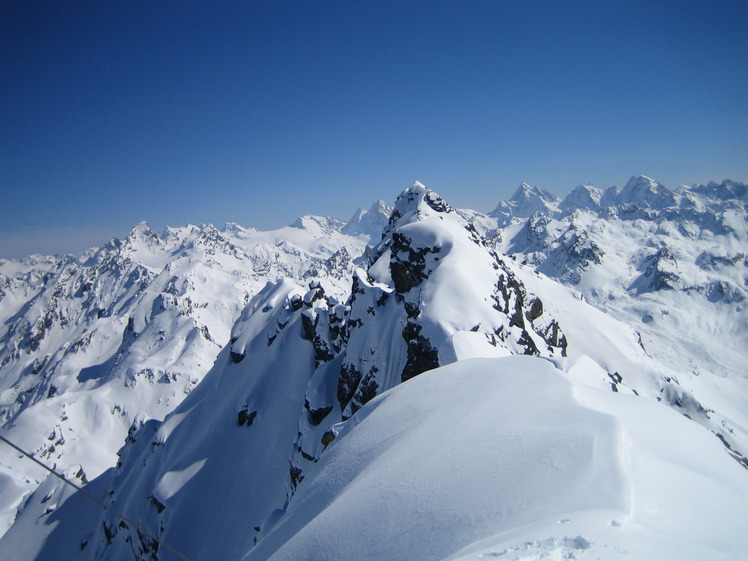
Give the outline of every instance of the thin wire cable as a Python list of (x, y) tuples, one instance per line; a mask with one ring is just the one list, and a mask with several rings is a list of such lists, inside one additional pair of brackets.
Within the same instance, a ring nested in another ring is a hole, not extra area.
[(129, 525), (151, 538), (164, 547), (179, 557), (187, 561), (193, 561), (178, 550), (118, 512), (88, 492), (83, 488), (57, 472), (0, 434), (0, 440), (1, 440), (25, 456), (33, 461), (47, 471), (71, 486), (77, 491), (107, 511), (115, 515)]

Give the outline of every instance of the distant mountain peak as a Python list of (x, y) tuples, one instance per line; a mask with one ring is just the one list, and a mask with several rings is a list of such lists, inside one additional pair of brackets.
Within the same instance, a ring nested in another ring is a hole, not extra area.
[(675, 204), (676, 200), (674, 193), (652, 178), (642, 175), (631, 177), (619, 194), (616, 199), (617, 204), (633, 204), (640, 207), (651, 208), (655, 210), (659, 210)]
[(338, 231), (346, 224), (341, 220), (336, 218), (307, 214), (296, 219), (290, 226), (294, 228), (327, 234), (328, 234), (334, 231)]
[(596, 186), (589, 184), (584, 184), (576, 187), (563, 199), (559, 205), (560, 210), (570, 210), (581, 209), (598, 210), (601, 205), (601, 201), (603, 197), (603, 191)]
[(384, 201), (378, 199), (366, 210), (361, 208), (357, 209), (352, 218), (341, 228), (341, 232), (348, 235), (368, 235), (373, 243), (377, 243), (380, 239), (384, 228), (388, 223), (393, 207)]
[[(457, 210), (419, 181), (404, 189), (393, 206), (377, 200), (347, 221), (305, 214), (291, 226), (264, 232), (229, 223), (220, 231), (210, 225), (167, 228), (157, 235), (143, 222), (84, 262), (52, 257), (0, 263), (0, 412), (3, 434), (77, 481), (147, 532), (120, 521), (51, 477), (31, 473), (25, 459), (8, 453), (0, 464), (0, 532), (0, 558), (134, 561), (160, 557), (159, 539), (195, 559), (346, 559), (374, 551), (374, 559), (462, 558), (513, 553), (531, 557), (603, 556), (622, 549), (676, 558), (741, 557), (741, 521), (748, 519), (748, 445), (746, 413), (734, 405), (744, 398), (747, 251), (746, 184), (727, 181), (671, 191), (647, 176), (635, 176), (622, 188), (579, 185), (563, 199), (525, 183), (490, 216), (473, 210)], [(683, 489), (708, 489), (696, 504)], [(662, 504), (673, 523), (660, 533)]]
[(511, 198), (510, 201), (520, 204), (524, 204), (535, 199), (539, 199), (549, 203), (553, 203), (558, 201), (558, 198), (547, 190), (522, 182)]
[(132, 228), (126, 239), (131, 241), (138, 240), (152, 240), (157, 239), (157, 235), (150, 227), (146, 221), (141, 221)]
[(505, 216), (509, 215), (513, 216), (526, 218), (536, 212), (555, 212), (558, 208), (559, 198), (546, 190), (523, 182), (517, 189), (509, 200), (500, 202), (491, 214), (494, 216)]

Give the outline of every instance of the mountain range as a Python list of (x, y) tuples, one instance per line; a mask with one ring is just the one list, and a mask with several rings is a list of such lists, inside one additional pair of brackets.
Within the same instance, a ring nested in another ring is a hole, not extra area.
[(568, 558), (737, 559), (742, 555), (742, 532), (748, 520), (748, 313), (744, 310), (748, 283), (748, 185), (731, 181), (671, 189), (640, 175), (620, 189), (580, 185), (563, 198), (525, 184), (491, 213), (454, 208), (419, 182), (402, 192), (393, 207), (380, 200), (348, 221), (306, 215), (282, 230), (263, 232), (235, 225), (169, 228), (157, 234), (141, 223), (127, 236), (77, 258), (32, 256), (23, 261), (0, 260), (0, 414), (3, 435), (61, 471), (132, 522), (125, 523), (8, 448), (0, 457), (0, 506), (4, 531), (0, 551), (8, 559), (178, 559), (171, 546), (188, 559), (513, 559)]

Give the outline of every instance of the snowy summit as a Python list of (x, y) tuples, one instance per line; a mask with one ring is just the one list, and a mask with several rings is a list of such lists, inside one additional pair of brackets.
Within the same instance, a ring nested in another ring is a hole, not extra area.
[(0, 385), (2, 432), (107, 504), (107, 511), (7, 448), (0, 458), (0, 506), (4, 524), (0, 557), (21, 560), (158, 560), (433, 559), (601, 559), (744, 560), (744, 529), (748, 523), (748, 419), (746, 384), (746, 185), (729, 181), (670, 190), (653, 179), (638, 175), (620, 189), (581, 185), (564, 198), (525, 184), (490, 214), (456, 208), (417, 181), (390, 205), (379, 200), (347, 221), (308, 215), (280, 230), (264, 232), (235, 225), (174, 228), (157, 233), (140, 223), (125, 240), (115, 240), (79, 259), (38, 258), (0, 262)]

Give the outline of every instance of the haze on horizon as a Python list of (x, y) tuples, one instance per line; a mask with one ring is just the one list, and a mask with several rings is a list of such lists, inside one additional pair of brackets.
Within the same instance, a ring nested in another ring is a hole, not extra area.
[(152, 226), (234, 222), (263, 229), (280, 227), (306, 212), (349, 218), (355, 209), (379, 198), (392, 202), (399, 191), (418, 179), (458, 206), (488, 211), (524, 181), (563, 196), (579, 183), (622, 186), (631, 175), (646, 174), (669, 187), (721, 179), (748, 180), (748, 41), (745, 37), (748, 9), (746, 2), (631, 2), (621, 5), (581, 2), (557, 4), (541, 0), (518, 3), (478, 1), (461, 5), (446, 2), (312, 3), (292, 2), (215, 5), (192, 2), (134, 2), (125, 4), (28, 2), (3, 5), (0, 20), (0, 124), (0, 257), (17, 258), (33, 253), (79, 253), (146, 220)]

